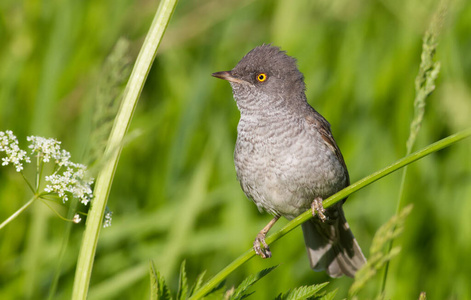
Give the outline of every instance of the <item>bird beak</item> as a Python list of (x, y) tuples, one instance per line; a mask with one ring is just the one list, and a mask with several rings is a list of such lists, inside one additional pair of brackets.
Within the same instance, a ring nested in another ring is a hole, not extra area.
[(231, 73), (231, 71), (220, 71), (222, 72), (217, 72), (212, 74), (212, 76), (218, 78), (229, 81), (229, 82), (240, 83), (245, 83), (247, 82), (243, 80), (233, 76)]

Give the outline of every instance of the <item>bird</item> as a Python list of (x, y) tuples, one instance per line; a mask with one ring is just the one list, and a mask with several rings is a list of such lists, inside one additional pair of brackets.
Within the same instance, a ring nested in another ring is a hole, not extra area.
[(253, 49), (244, 56), (232, 70), (213, 73), (212, 76), (228, 81), (231, 86), (234, 98), (241, 115), (237, 127), (237, 136), (234, 153), (234, 161), (237, 178), (246, 196), (253, 201), (261, 212), (265, 211), (275, 216), (257, 235), (253, 244), (254, 252), (263, 258), (270, 258), (272, 254), (265, 240), (267, 233), (281, 216), (291, 220), (307, 210), (312, 210), (313, 217), (301, 225), (311, 268), (316, 271), (324, 270), (331, 277), (339, 277), (345, 275), (351, 277), (367, 262), (347, 222), (342, 207), (345, 199), (324, 210), (322, 201), (349, 185), (349, 174), (343, 157), (333, 137), (329, 122), (308, 103), (305, 93), (304, 77), (298, 68), (296, 59), (288, 55), (278, 47), (271, 44), (263, 44)]

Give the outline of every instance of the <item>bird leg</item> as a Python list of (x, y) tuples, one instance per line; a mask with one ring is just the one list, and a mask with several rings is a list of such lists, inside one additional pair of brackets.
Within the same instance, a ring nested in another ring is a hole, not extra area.
[(327, 218), (326, 218), (325, 214), (324, 214), (326, 210), (324, 208), (322, 203), (323, 199), (320, 197), (316, 197), (311, 204), (312, 214), (314, 217), (317, 213), (317, 215), (322, 222), (325, 222)]
[(265, 259), (265, 258), (269, 258), (272, 256), (268, 245), (265, 241), (265, 238), (267, 233), (280, 217), (281, 216), (275, 216), (257, 235), (255, 239), (253, 244), (253, 248), (256, 254)]

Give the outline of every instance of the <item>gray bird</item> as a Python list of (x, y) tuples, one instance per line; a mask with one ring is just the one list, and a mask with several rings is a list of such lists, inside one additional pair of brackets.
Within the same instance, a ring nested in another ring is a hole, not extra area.
[(317, 216), (302, 224), (302, 228), (311, 268), (317, 271), (325, 270), (329, 276), (334, 277), (345, 275), (353, 277), (366, 260), (348, 225), (342, 209), (344, 200), (325, 210), (322, 205), (322, 201), (349, 185), (349, 175), (342, 155), (332, 135), (329, 122), (307, 103), (303, 74), (297, 68), (296, 60), (277, 47), (269, 45), (263, 45), (253, 49), (230, 71), (213, 73), (212, 76), (229, 81), (240, 113), (240, 120), (237, 127), (238, 133), (234, 155), (234, 159), (237, 177), (246, 196), (254, 201), (260, 211), (264, 210), (275, 216), (259, 233), (254, 242), (254, 251), (263, 258), (271, 257), (271, 252), (265, 241), (266, 234), (280, 216), (292, 219), (309, 209)]

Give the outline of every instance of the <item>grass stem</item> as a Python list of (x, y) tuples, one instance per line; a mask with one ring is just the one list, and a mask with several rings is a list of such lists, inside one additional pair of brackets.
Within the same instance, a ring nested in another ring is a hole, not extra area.
[[(471, 136), (471, 128), (469, 128), (447, 137), (401, 159), (386, 167), (354, 183), (323, 201), (324, 208), (329, 207), (342, 199), (355, 192), (384, 177), (430, 154), (440, 150), (466, 138)], [(203, 297), (227, 277), (231, 273), (254, 256), (256, 255), (252, 248), (244, 253), (208, 281), (202, 288), (195, 292), (191, 299), (199, 299)], [(278, 231), (268, 237), (265, 241), (269, 244), (273, 243), (312, 217), (310, 209), (291, 221)]]
[(104, 156), (106, 160), (97, 178), (94, 193), (95, 197), (91, 204), (91, 208), (87, 218), (85, 231), (82, 240), (74, 281), (72, 300), (86, 299), (88, 292), (92, 269), (99, 235), (102, 225), (107, 201), (114, 175), (120, 155), (126, 133), (129, 127), (139, 97), (163, 36), (177, 3), (177, 0), (163, 0), (160, 4), (135, 64), (124, 93), (122, 102), (117, 115), (106, 147)]

